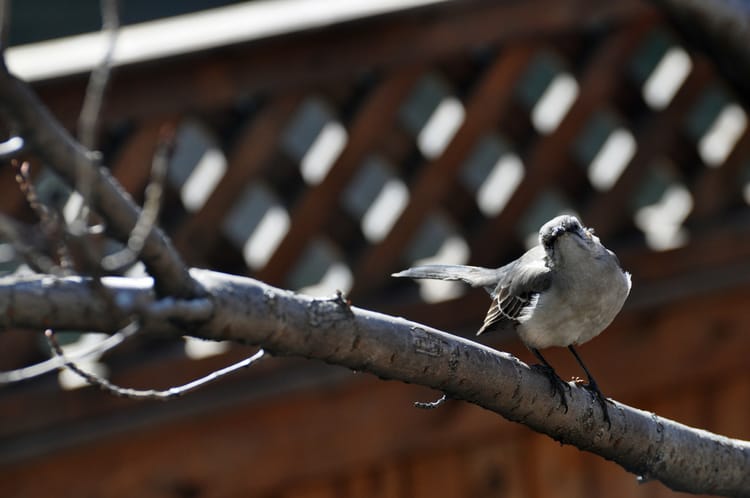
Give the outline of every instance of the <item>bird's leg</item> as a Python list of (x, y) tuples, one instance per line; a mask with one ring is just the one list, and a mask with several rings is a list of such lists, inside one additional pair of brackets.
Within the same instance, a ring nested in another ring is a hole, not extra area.
[(551, 384), (553, 396), (558, 393), (561, 399), (561, 403), (566, 413), (568, 409), (567, 400), (565, 396), (565, 391), (566, 387), (570, 392), (570, 385), (561, 379), (554, 369), (541, 354), (537, 348), (529, 348), (541, 363), (542, 364), (533, 365), (532, 368), (538, 369), (547, 376)]
[(574, 356), (578, 363), (584, 371), (588, 379), (588, 384), (582, 386), (587, 389), (598, 402), (602, 409), (604, 419), (611, 428), (611, 423), (608, 412), (607, 401), (608, 401), (599, 388), (595, 380), (572, 345), (569, 345), (568, 348)]

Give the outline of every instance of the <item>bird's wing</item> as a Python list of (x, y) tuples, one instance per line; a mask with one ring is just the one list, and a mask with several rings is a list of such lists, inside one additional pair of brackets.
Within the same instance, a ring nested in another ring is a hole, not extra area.
[(500, 276), (498, 284), (492, 295), (493, 299), (482, 326), (477, 333), (477, 336), (505, 322), (516, 322), (524, 309), (529, 306), (539, 293), (549, 288), (552, 270), (545, 264), (545, 252), (541, 246), (535, 246), (520, 258), (499, 269)]

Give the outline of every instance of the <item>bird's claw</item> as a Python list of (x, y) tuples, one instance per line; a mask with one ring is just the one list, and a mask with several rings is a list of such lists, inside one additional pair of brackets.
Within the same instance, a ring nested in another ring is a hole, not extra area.
[(597, 384), (592, 379), (587, 383), (582, 386), (591, 394), (594, 399), (600, 406), (602, 410), (604, 420), (607, 424), (609, 429), (611, 427), (611, 422), (608, 411), (607, 403), (611, 403), (611, 401), (603, 395)]
[(571, 386), (560, 378), (553, 368), (543, 364), (539, 364), (531, 366), (545, 375), (549, 379), (551, 386), (551, 390), (553, 398), (558, 393), (565, 413), (567, 413), (568, 409), (567, 400), (565, 396), (565, 390), (571, 393)]

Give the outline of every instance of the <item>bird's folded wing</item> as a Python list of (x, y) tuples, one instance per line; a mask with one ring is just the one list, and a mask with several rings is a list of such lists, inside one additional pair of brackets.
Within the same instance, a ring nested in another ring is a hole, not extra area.
[(519, 317), (526, 308), (533, 305), (539, 293), (549, 288), (552, 270), (546, 265), (541, 248), (535, 248), (525, 253), (522, 257), (500, 269), (498, 285), (492, 294), (493, 299), (482, 326), (477, 333), (477, 336), (500, 325), (504, 322), (517, 322)]

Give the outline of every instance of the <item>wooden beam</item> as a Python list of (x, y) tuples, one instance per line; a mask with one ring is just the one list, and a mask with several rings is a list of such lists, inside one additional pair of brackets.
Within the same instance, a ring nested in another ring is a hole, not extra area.
[(160, 134), (165, 129), (174, 128), (177, 124), (177, 118), (169, 116), (157, 116), (139, 123), (137, 127), (115, 154), (110, 167), (112, 173), (126, 191), (132, 196), (137, 199), (141, 197), (142, 191), (148, 183), (152, 167), (153, 156), (159, 141)]

